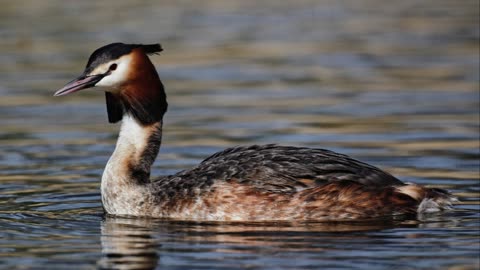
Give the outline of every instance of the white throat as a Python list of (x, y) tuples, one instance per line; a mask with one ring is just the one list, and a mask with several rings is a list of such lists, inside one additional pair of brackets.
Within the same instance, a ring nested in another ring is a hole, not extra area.
[(148, 139), (151, 134), (148, 128), (143, 127), (136, 119), (127, 114), (122, 117), (123, 118), (118, 140), (114, 154), (121, 155), (125, 151), (129, 152), (129, 154), (134, 154), (138, 155), (145, 147), (147, 143)]

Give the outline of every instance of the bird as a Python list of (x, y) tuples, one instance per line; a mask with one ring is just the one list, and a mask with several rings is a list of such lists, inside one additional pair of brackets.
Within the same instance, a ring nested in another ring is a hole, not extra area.
[(243, 146), (235, 146), (211, 155), (189, 170), (184, 170), (172, 175), (150, 178), (151, 168), (158, 154), (162, 140), (163, 119), (168, 107), (164, 86), (150, 57), (163, 51), (161, 44), (135, 44), (113, 43), (96, 49), (90, 56), (82, 74), (55, 92), (54, 96), (60, 96), (95, 87), (105, 92), (107, 114), (109, 123), (122, 122), (115, 148), (104, 169), (100, 187), (103, 209), (107, 215), (118, 216), (144, 217), (199, 221), (320, 221), (365, 220), (380, 218), (394, 218), (450, 210), (456, 199), (448, 190), (427, 187), (413, 183), (403, 182), (392, 175), (378, 168), (345, 155), (324, 149), (272, 144)]

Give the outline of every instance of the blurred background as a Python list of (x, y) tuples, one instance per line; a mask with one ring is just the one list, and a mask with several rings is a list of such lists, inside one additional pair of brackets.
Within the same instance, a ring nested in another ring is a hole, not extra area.
[[(403, 180), (449, 189), (461, 199), (454, 215), (447, 218), (451, 223), (440, 221), (430, 231), (418, 227), (382, 232), (381, 239), (391, 239), (392, 246), (379, 247), (375, 241), (367, 243), (348, 239), (353, 251), (345, 253), (338, 238), (328, 235), (333, 242), (325, 242), (324, 236), (301, 235), (313, 239), (297, 254), (282, 244), (299, 240), (286, 234), (283, 242), (265, 254), (257, 246), (272, 245), (261, 240), (245, 241), (242, 229), (234, 228), (235, 236), (242, 237), (225, 246), (225, 238), (179, 238), (173, 231), (180, 230), (182, 235), (191, 233), (191, 226), (170, 224), (160, 232), (151, 223), (134, 225), (152, 231), (154, 240), (168, 238), (167, 244), (154, 250), (160, 254), (159, 267), (187, 266), (202, 262), (207, 269), (222, 268), (218, 261), (205, 262), (200, 259), (221, 257), (226, 265), (244, 266), (245, 258), (235, 255), (239, 248), (249, 256), (251, 268), (266, 266), (277, 267), (338, 266), (340, 257), (345, 268), (379, 267), (424, 268), (458, 266), (478, 268), (479, 183), (479, 4), (477, 0), (317, 1), (66, 1), (2, 0), (0, 10), (0, 227), (5, 229), (0, 234), (0, 267), (10, 268), (48, 265), (61, 268), (73, 262), (88, 270), (101, 257), (100, 222), (107, 222), (103, 228), (113, 228), (117, 221), (103, 221), (98, 187), (103, 168), (114, 147), (119, 126), (108, 124), (103, 93), (95, 89), (59, 98), (51, 97), (55, 91), (82, 72), (89, 55), (97, 48), (113, 42), (136, 43), (161, 43), (165, 51), (152, 59), (165, 85), (170, 106), (165, 119), (164, 144), (154, 169), (154, 175), (172, 173), (192, 166), (216, 151), (239, 144), (276, 143), (325, 148), (348, 154), (387, 170)], [(220, 233), (233, 231), (229, 226), (217, 228), (197, 227), (195, 232)], [(422, 239), (421, 250), (409, 251), (411, 234)], [(188, 245), (179, 253), (168, 248), (197, 242), (197, 249)], [(329, 244), (320, 248), (331, 251), (328, 256), (313, 247), (321, 242)], [(365, 250), (361, 260), (356, 250)], [(288, 256), (297, 258), (300, 264), (295, 264)], [(390, 258), (388, 264), (378, 258)]]

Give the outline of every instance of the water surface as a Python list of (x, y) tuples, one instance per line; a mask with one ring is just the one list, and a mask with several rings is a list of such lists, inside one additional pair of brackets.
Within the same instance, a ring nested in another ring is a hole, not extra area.
[[(394, 3), (374, 0), (356, 1), (271, 1), (236, 3), (212, 0), (199, 2), (177, 1), (97, 1), (93, 2), (16, 0), (2, 2), (0, 18), (0, 269), (93, 269), (98, 268), (191, 269), (475, 269), (479, 267), (479, 192), (479, 46), (478, 1), (403, 1)], [(93, 90), (61, 98), (52, 98), (53, 92), (81, 73), (89, 54), (96, 48), (115, 41), (135, 43), (161, 42), (166, 51), (152, 58), (166, 87), (170, 106), (165, 118), (164, 143), (152, 175), (169, 174), (191, 167), (214, 152), (233, 145), (271, 143), (325, 148), (341, 152), (385, 169), (403, 180), (448, 189), (461, 200), (452, 212), (409, 220), (338, 223), (210, 223), (104, 217), (100, 201), (99, 184), (104, 165), (114, 148), (118, 126), (107, 124), (103, 93)]]

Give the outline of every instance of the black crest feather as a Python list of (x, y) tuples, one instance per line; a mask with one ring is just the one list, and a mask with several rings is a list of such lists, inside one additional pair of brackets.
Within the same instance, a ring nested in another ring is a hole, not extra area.
[(163, 51), (163, 49), (160, 44), (149, 44), (147, 45), (139, 45), (144, 51), (147, 54), (157, 54), (162, 51)]
[(141, 44), (133, 44), (115, 43), (111, 43), (96, 50), (92, 53), (87, 63), (86, 68), (86, 73), (92, 70), (97, 66), (112, 60), (117, 59), (124, 55), (131, 53), (132, 50), (136, 48), (142, 48), (146, 54), (157, 54), (163, 50), (160, 44), (149, 44), (145, 45)]

